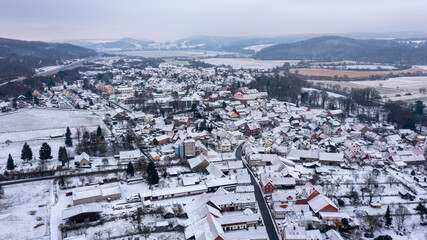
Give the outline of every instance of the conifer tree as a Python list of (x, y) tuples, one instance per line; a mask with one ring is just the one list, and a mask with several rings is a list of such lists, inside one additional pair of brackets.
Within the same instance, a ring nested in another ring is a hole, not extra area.
[(66, 136), (65, 140), (65, 144), (67, 147), (71, 147), (72, 145), (71, 132), (68, 126), (66, 129), (65, 138)]
[(97, 136), (100, 137), (102, 136), (102, 130), (100, 126), (98, 126), (97, 131)]
[(385, 222), (386, 226), (391, 226), (392, 222), (392, 218), (391, 218), (389, 206), (387, 206), (387, 208), (386, 213), (384, 217), (385, 217)]
[(33, 154), (31, 149), (29, 145), (25, 142), (23, 148), (21, 152), (21, 159), (28, 162), (30, 160), (33, 158)]
[(43, 160), (52, 159), (51, 152), (51, 147), (45, 142), (44, 142), (41, 147), (39, 152), (39, 156), (41, 160)]
[(157, 184), (159, 181), (159, 176), (154, 164), (155, 163), (151, 160), (147, 167), (148, 182), (152, 185)]
[(134, 176), (134, 168), (132, 163), (130, 161), (127, 166), (127, 170), (126, 170), (129, 175)]
[(13, 159), (12, 160), (11, 154), (9, 154), (7, 162), (7, 170), (13, 170), (15, 167)]

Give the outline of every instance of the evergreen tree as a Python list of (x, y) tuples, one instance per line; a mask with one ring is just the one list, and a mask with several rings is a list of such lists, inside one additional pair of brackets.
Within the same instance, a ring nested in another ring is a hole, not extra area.
[(62, 166), (65, 166), (65, 164), (68, 160), (68, 158), (67, 151), (65, 147), (60, 147), (58, 153), (58, 159), (62, 164)]
[(146, 170), (148, 177), (148, 182), (152, 185), (157, 184), (159, 181), (159, 176), (154, 164), (155, 163), (151, 160), (147, 167), (147, 170)]
[(385, 222), (386, 226), (389, 226), (387, 227), (391, 226), (392, 222), (392, 218), (391, 218), (389, 206), (387, 206), (387, 208), (385, 216)]
[(41, 147), (39, 152), (39, 156), (41, 160), (45, 160), (50, 159), (52, 158), (51, 153), (51, 147), (45, 142), (44, 142)]
[(7, 162), (7, 170), (13, 170), (15, 167), (13, 159), (12, 160), (11, 154), (9, 154)]
[(72, 145), (71, 132), (69, 128), (70, 127), (67, 127), (65, 135), (66, 139), (65, 140), (65, 144), (67, 147), (71, 147)]
[(100, 137), (102, 136), (102, 130), (100, 126), (98, 126), (97, 131), (97, 136)]
[(224, 110), (227, 106), (227, 105), (224, 100), (222, 103), (222, 107)]
[(415, 102), (415, 109), (414, 113), (419, 115), (423, 115), (424, 114), (424, 110), (425, 106), (422, 101), (419, 100)]
[(131, 162), (129, 162), (127, 166), (127, 170), (126, 170), (129, 175), (134, 176), (134, 168)]
[(32, 159), (33, 157), (32, 151), (29, 145), (25, 142), (23, 148), (21, 152), (21, 159), (28, 162), (28, 161)]

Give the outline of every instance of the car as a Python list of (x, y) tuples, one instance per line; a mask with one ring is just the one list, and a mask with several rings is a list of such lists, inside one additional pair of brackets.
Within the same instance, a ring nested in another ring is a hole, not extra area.
[(130, 195), (132, 196), (128, 196), (126, 199), (127, 202), (129, 203), (136, 202), (140, 202), (141, 200), (140, 196), (138, 195)]
[(72, 192), (68, 192), (67, 191), (66, 196), (72, 196)]
[(366, 211), (358, 209), (359, 210), (355, 210), (355, 212), (356, 216), (360, 217), (364, 217), (368, 215), (368, 213)]
[(364, 235), (365, 238), (374, 238), (374, 234), (370, 232), (366, 232)]

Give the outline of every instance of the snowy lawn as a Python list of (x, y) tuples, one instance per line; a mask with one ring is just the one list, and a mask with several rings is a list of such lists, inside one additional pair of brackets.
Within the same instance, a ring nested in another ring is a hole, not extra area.
[(82, 110), (71, 111), (69, 110), (47, 109), (33, 109), (25, 111), (19, 111), (0, 116), (0, 133), (19, 131), (28, 131), (44, 129), (59, 128), (74, 127), (99, 125), (102, 123), (99, 117), (92, 114), (88, 111)]
[(50, 206), (49, 201), (51, 181), (38, 181), (40, 182), (35, 182), (4, 186), (4, 190), (5, 194), (4, 198), (0, 199), (0, 225), (2, 226), (0, 229), (0, 239), (50, 239), (46, 236), (49, 232), (46, 226), (49, 222), (49, 211)]

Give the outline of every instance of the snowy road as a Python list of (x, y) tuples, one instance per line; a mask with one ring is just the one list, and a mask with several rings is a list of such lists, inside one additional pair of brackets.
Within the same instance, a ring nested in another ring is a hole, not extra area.
[[(275, 223), (274, 223), (266, 202), (260, 189), (259, 183), (258, 183), (257, 179), (255, 179), (252, 172), (248, 166), (247, 165), (245, 161), (243, 161), (245, 166), (248, 170), (250, 174), (251, 180), (251, 182), (254, 187), (255, 191), (255, 195), (259, 208), (261, 212), (262, 218), (268, 234), (270, 240), (279, 240), (279, 238)], [(236, 151), (236, 160), (241, 160), (242, 152), (242, 148), (243, 144), (240, 144)]]

